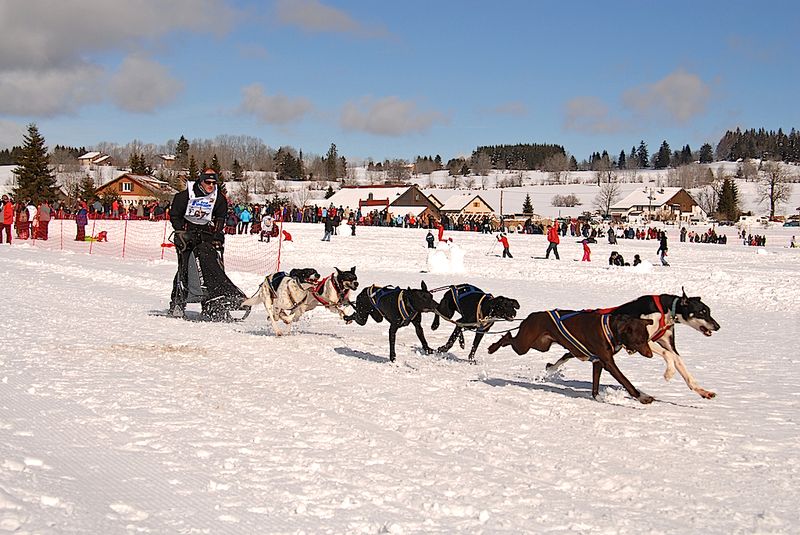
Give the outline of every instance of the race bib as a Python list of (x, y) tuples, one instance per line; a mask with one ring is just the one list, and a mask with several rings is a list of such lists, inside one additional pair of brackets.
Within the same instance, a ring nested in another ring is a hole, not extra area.
[(191, 223), (198, 225), (207, 225), (212, 223), (212, 214), (217, 196), (217, 190), (216, 186), (211, 194), (201, 197), (197, 197), (194, 193), (194, 187), (189, 188), (189, 199), (185, 215), (185, 219)]

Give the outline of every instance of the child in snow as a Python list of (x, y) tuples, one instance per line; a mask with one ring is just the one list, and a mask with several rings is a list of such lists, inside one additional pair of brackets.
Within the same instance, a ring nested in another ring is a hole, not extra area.
[(641, 262), (641, 260), (639, 254), (636, 254), (634, 255), (633, 264), (631, 265), (635, 266), (639, 265)]
[(509, 258), (513, 258), (510, 252), (509, 248), (509, 244), (507, 239), (506, 234), (501, 232), (497, 237), (497, 240), (501, 243), (503, 247), (503, 251), (502, 256), (503, 258), (507, 257)]
[(583, 256), (582, 261), (586, 261), (589, 262), (591, 261), (590, 257), (591, 251), (589, 247), (589, 240), (585, 238), (581, 242), (583, 246)]
[(425, 239), (426, 239), (428, 249), (429, 248), (435, 248), (434, 241), (435, 240), (433, 235), (431, 231), (429, 229), (428, 232)]

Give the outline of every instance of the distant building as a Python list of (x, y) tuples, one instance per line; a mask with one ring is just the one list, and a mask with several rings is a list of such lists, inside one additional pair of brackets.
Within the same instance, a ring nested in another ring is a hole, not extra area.
[(172, 154), (160, 154), (159, 157), (160, 167), (166, 169), (172, 169), (176, 160), (176, 156)]
[(444, 204), (439, 208), (441, 214), (447, 216), (450, 221), (455, 222), (476, 221), (481, 222), (486, 216), (497, 222), (498, 219), (493, 209), (480, 195), (473, 193), (466, 193), (452, 196), (446, 200)]
[(685, 189), (676, 187), (655, 188), (651, 187), (646, 187), (642, 189), (638, 189), (611, 207), (609, 212), (612, 217), (617, 218), (633, 219), (640, 218), (649, 220), (674, 221), (702, 220), (707, 218), (705, 213)]
[(150, 176), (141, 175), (137, 175), (126, 173), (100, 186), (96, 191), (98, 197), (108, 192), (113, 192), (117, 194), (125, 205), (135, 204), (141, 201), (145, 203), (155, 200), (162, 200), (175, 194), (176, 192), (168, 183)]
[(402, 186), (345, 186), (328, 199), (318, 201), (318, 204), (360, 210), (364, 214), (376, 210), (381, 211), (385, 209), (394, 217), (412, 215), (426, 222), (431, 218), (439, 220), (439, 208), (415, 185), (404, 185)]
[(112, 160), (110, 156), (96, 151), (90, 151), (78, 157), (79, 164), (85, 168), (90, 168), (94, 166), (108, 166), (112, 165)]

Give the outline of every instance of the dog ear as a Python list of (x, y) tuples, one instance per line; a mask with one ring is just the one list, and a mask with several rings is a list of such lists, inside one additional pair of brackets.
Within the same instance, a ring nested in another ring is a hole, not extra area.
[(355, 274), (356, 268), (357, 267), (353, 266), (350, 271), (354, 274)]
[(421, 288), (423, 291), (427, 291), (427, 287), (425, 282), (423, 281), (421, 281)]
[(340, 268), (334, 267), (335, 272), (336, 270), (337, 276), (341, 274), (341, 271), (338, 269)]
[(688, 296), (686, 295), (684, 287), (682, 285), (682, 293), (681, 300), (681, 304), (686, 304), (688, 300)]
[(519, 310), (520, 309), (520, 305), (518, 301), (514, 299), (512, 299), (512, 305), (515, 310)]

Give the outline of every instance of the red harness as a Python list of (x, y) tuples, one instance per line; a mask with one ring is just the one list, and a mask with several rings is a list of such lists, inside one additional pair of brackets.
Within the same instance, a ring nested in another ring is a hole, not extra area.
[[(346, 290), (343, 294), (337, 287), (336, 281), (332, 278), (333, 274), (321, 279), (311, 294), (317, 299), (317, 301), (326, 307), (335, 306), (344, 300), (345, 300), (350, 290)], [(322, 298), (321, 294), (328, 279), (330, 279), (334, 290), (337, 296), (337, 301), (327, 301)]]
[[(672, 324), (667, 324), (667, 316), (661, 303), (658, 295), (652, 295), (656, 308), (660, 314), (659, 323), (659, 328), (650, 339), (652, 341), (656, 341), (662, 337), (672, 328)], [(609, 314), (616, 310), (618, 307), (611, 307), (609, 308), (596, 309), (592, 311), (601, 314)], [(674, 310), (671, 315), (674, 315)]]

